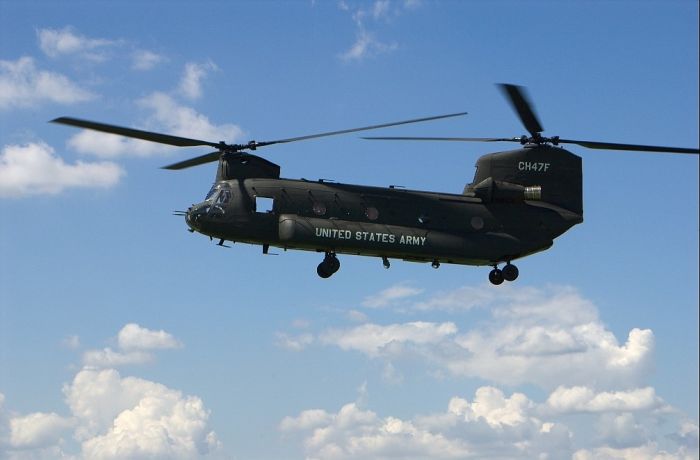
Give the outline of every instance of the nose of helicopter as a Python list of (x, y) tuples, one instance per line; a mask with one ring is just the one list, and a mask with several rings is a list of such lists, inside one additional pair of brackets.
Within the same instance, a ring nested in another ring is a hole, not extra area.
[(185, 220), (191, 231), (197, 231), (201, 230), (202, 221), (208, 210), (208, 206), (194, 205), (188, 209), (185, 213)]

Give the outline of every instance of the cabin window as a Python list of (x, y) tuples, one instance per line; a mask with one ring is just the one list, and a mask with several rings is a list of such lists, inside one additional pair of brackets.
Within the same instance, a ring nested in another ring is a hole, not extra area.
[(369, 220), (373, 221), (378, 219), (379, 215), (379, 211), (374, 207), (370, 206), (365, 209), (365, 215)]
[(274, 199), (269, 197), (255, 196), (255, 208), (256, 212), (261, 213), (269, 213), (273, 212), (274, 203)]

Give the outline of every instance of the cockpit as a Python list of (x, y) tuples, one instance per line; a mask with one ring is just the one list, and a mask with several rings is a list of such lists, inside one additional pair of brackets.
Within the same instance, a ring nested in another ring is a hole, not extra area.
[(200, 230), (203, 224), (220, 219), (225, 216), (228, 205), (231, 201), (232, 197), (232, 191), (228, 183), (220, 182), (213, 185), (207, 194), (203, 202), (192, 206), (186, 213), (186, 221), (189, 226), (196, 230)]

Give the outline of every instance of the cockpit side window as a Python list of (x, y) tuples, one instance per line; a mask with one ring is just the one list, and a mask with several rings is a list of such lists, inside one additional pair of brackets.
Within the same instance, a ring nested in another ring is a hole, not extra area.
[(231, 198), (231, 191), (227, 189), (222, 189), (216, 199), (216, 203), (219, 204), (228, 204)]

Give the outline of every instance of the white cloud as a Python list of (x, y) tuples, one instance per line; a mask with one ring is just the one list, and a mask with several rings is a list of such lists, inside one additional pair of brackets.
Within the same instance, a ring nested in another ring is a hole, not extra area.
[(314, 338), (312, 334), (306, 333), (295, 336), (280, 332), (276, 334), (276, 344), (281, 347), (288, 350), (293, 351), (302, 351), (314, 342)]
[(302, 411), (297, 417), (286, 416), (280, 424), (280, 429), (284, 431), (303, 430), (307, 430), (314, 429), (319, 426), (327, 424), (331, 420), (332, 416), (324, 410), (314, 409)]
[(74, 83), (62, 74), (38, 69), (32, 57), (22, 57), (15, 61), (8, 61), (0, 60), (0, 110), (18, 108), (26, 108), (33, 107), (45, 102), (61, 104), (73, 104), (94, 99), (95, 95)]
[(150, 330), (134, 323), (129, 323), (122, 328), (118, 334), (118, 345), (124, 350), (131, 350), (136, 349), (140, 350), (167, 349), (178, 348), (182, 346), (171, 334), (161, 330)]
[(457, 329), (454, 323), (450, 322), (441, 323), (421, 322), (412, 322), (401, 324), (393, 324), (385, 326), (373, 324), (366, 324), (353, 328), (344, 330), (338, 329), (332, 329), (327, 331), (320, 336), (321, 343), (337, 346), (344, 350), (356, 350), (374, 356), (386, 353), (392, 354), (400, 352), (404, 345), (428, 345), (442, 342), (456, 333)]
[(101, 350), (89, 350), (84, 353), (82, 361), (85, 366), (97, 368), (101, 368), (118, 367), (128, 365), (149, 363), (154, 360), (154, 356), (146, 351), (140, 350), (126, 352), (122, 351), (116, 351), (108, 347)]
[(66, 27), (62, 29), (39, 29), (37, 33), (41, 50), (48, 56), (54, 58), (70, 55), (75, 55), (88, 60), (100, 62), (106, 59), (105, 48), (118, 44), (119, 42), (110, 40), (90, 38), (79, 34), (70, 27)]
[(477, 309), (488, 311), (491, 318), (477, 322), (469, 321), (465, 330), (461, 329), (458, 321), (441, 323), (415, 322), (380, 325), (370, 323), (344, 329), (335, 328), (318, 333), (316, 343), (337, 346), (344, 350), (360, 351), (370, 357), (392, 361), (409, 356), (418, 359), (432, 368), (432, 372), (443, 373), (510, 385), (534, 384), (550, 390), (561, 385), (601, 388), (637, 387), (650, 368), (655, 346), (654, 333), (650, 330), (632, 329), (622, 344), (599, 318), (596, 307), (570, 287), (522, 288), (511, 287), (495, 290), (490, 286), (475, 288), (465, 287), (427, 297), (417, 288), (398, 284), (364, 300), (366, 306), (379, 306), (413, 314), (429, 311), (464, 313)]
[(85, 458), (99, 459), (118, 458), (193, 458), (204, 454), (219, 446), (215, 434), (207, 428), (209, 413), (200, 398), (183, 394), (158, 383), (133, 377), (122, 378), (114, 369), (98, 370), (83, 369), (75, 377), (72, 383), (63, 387), (67, 402), (79, 425), (75, 435), (82, 444), (82, 453)]
[(624, 448), (616, 448), (607, 446), (591, 449), (582, 449), (574, 453), (572, 460), (689, 460), (698, 458), (698, 449), (689, 449), (685, 447), (680, 447), (674, 452), (669, 452), (660, 448), (656, 442), (651, 441), (639, 446)]
[(61, 341), (61, 345), (66, 348), (74, 350), (80, 348), (80, 340), (79, 336), (75, 335), (71, 335), (67, 336)]
[(167, 59), (163, 56), (148, 50), (136, 50), (131, 54), (132, 62), (132, 69), (136, 70), (143, 71), (151, 70), (159, 64), (165, 62)]
[(345, 61), (359, 61), (395, 51), (400, 46), (395, 42), (388, 43), (377, 37), (377, 33), (370, 30), (379, 28), (381, 24), (396, 18), (405, 12), (416, 10), (421, 3), (417, 1), (393, 2), (387, 0), (376, 0), (370, 4), (362, 3), (361, 6), (354, 7), (343, 1), (338, 3), (338, 8), (349, 14), (356, 28), (355, 33), (356, 37), (355, 41), (348, 50), (340, 54), (340, 58)]
[(641, 445), (645, 443), (649, 436), (645, 429), (636, 419), (633, 413), (607, 413), (602, 415), (596, 424), (596, 428), (601, 440), (610, 446), (616, 448), (627, 448)]
[[(161, 132), (173, 135), (215, 142), (221, 141), (232, 142), (239, 140), (243, 132), (238, 126), (231, 124), (215, 125), (211, 123), (207, 117), (186, 106), (180, 104), (170, 95), (160, 92), (155, 92), (137, 102), (137, 106), (146, 110), (151, 114), (147, 118), (146, 126), (140, 129)], [(69, 139), (68, 146), (80, 153), (95, 155), (101, 157), (114, 157), (124, 155), (146, 156), (166, 152), (172, 152), (174, 147), (159, 144), (120, 136), (87, 130), (83, 130)]]
[(304, 446), (308, 457), (322, 459), (379, 458), (439, 459), (470, 458), (537, 458), (540, 454), (547, 458), (563, 458), (565, 453), (570, 453), (571, 434), (565, 426), (559, 423), (543, 422), (533, 415), (535, 411), (534, 403), (522, 394), (516, 393), (507, 398), (500, 390), (489, 387), (478, 388), (473, 402), (460, 398), (452, 398), (446, 411), (407, 419), (392, 416), (380, 417), (375, 412), (363, 409), (359, 403), (345, 404), (336, 414), (319, 409), (302, 411), (297, 417), (285, 417), (280, 424), (280, 429), (287, 433), (301, 433), (304, 437)]
[(211, 61), (202, 64), (196, 63), (187, 63), (179, 86), (180, 93), (190, 100), (195, 100), (200, 98), (202, 94), (201, 86), (203, 78), (205, 78), (208, 72), (218, 70), (218, 67)]
[[(19, 415), (4, 408), (5, 396), (0, 392), (0, 458), (25, 459), (82, 458), (87, 459), (159, 458), (190, 459), (222, 454), (222, 445), (209, 425), (210, 412), (199, 397), (188, 395), (159, 383), (136, 377), (122, 377), (117, 370), (82, 368), (70, 382), (63, 385), (63, 392), (69, 413), (67, 417), (54, 413), (38, 412), (25, 415)], [(145, 350), (175, 346), (172, 336), (127, 324), (124, 341), (128, 347), (141, 347)]]
[(363, 307), (375, 308), (395, 307), (400, 301), (414, 297), (419, 294), (421, 294), (424, 290), (404, 284), (397, 284), (381, 291), (377, 294), (366, 298), (362, 303)]
[(74, 425), (74, 421), (70, 419), (62, 417), (54, 413), (33, 413), (28, 415), (13, 418), (9, 420), (10, 436), (9, 443), (13, 448), (22, 449), (31, 449), (47, 447), (59, 443), (63, 435)]
[(143, 364), (155, 360), (152, 350), (181, 348), (182, 345), (175, 337), (163, 330), (151, 330), (134, 323), (129, 323), (118, 332), (117, 341), (119, 349), (116, 351), (108, 347), (101, 350), (88, 350), (83, 355), (83, 365), (95, 368), (109, 368), (135, 364)]
[(0, 197), (18, 197), (41, 194), (57, 194), (69, 188), (105, 188), (114, 186), (120, 179), (125, 172), (117, 165), (110, 162), (88, 162), (78, 161), (73, 164), (68, 164), (61, 158), (55, 155), (53, 148), (42, 142), (23, 145), (6, 145), (0, 153)]
[(375, 35), (365, 30), (359, 30), (357, 33), (356, 39), (349, 49), (340, 55), (341, 59), (345, 61), (360, 61), (370, 57), (375, 57), (379, 55), (389, 53), (398, 49), (398, 43), (386, 43), (382, 42), (375, 37)]
[[(454, 397), (449, 400), (446, 410), (428, 414), (405, 417), (380, 416), (357, 402), (346, 404), (336, 413), (321, 409), (304, 410), (297, 416), (284, 417), (278, 428), (288, 436), (301, 435), (307, 458), (324, 459), (383, 458), (439, 459), (448, 458), (544, 459), (555, 458), (572, 458), (580, 460), (625, 459), (698, 459), (697, 424), (656, 413), (654, 407), (639, 408), (635, 415), (625, 412), (594, 413), (586, 412), (577, 415), (578, 421), (570, 413), (552, 412), (548, 402), (538, 403), (518, 391), (508, 395), (498, 388), (486, 386), (476, 389), (473, 399)], [(662, 423), (677, 427), (677, 435), (665, 438), (666, 451), (658, 447), (657, 437), (650, 428)]]
[(559, 412), (610, 412), (651, 410), (662, 406), (662, 400), (656, 396), (655, 391), (652, 387), (647, 387), (624, 391), (596, 393), (589, 387), (575, 386), (577, 387), (559, 387), (548, 397), (547, 404), (552, 410)]

